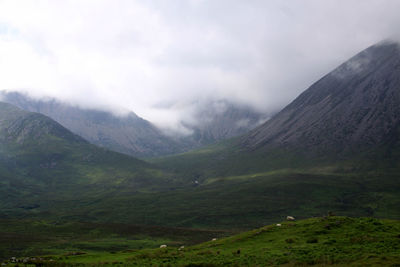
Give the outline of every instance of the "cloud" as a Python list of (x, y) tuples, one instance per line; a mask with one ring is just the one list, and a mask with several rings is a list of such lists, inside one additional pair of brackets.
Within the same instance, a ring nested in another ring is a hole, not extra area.
[(206, 0), (132, 1), (128, 0), (44, 1), (22, 1), (2, 0), (0, 7), (0, 88), (11, 90), (15, 89), (27, 91), (34, 96), (51, 96), (86, 107), (106, 108), (115, 110), (130, 109), (160, 126), (185, 131), (181, 120), (192, 120), (197, 111), (193, 103), (221, 100), (252, 106), (259, 111), (269, 113), (284, 106), (315, 81), (355, 53), (385, 38), (399, 38), (400, 18), (397, 13), (400, 8), (400, 2), (396, 0), (352, 0), (346, 1), (326, 0), (286, 1)]

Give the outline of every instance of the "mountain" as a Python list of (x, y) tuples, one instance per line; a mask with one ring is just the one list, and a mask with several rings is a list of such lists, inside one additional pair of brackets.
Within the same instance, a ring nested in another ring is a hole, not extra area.
[(85, 109), (60, 102), (54, 99), (46, 99), (36, 100), (17, 92), (7, 92), (3, 91), (1, 95), (3, 101), (17, 106), (28, 111), (41, 113), (50, 117), (61, 124), (68, 129), (84, 138), (93, 144), (105, 147), (118, 152), (139, 157), (145, 157), (169, 154), (185, 151), (183, 145), (166, 136), (157, 128), (149, 122), (141, 118), (132, 112), (124, 116), (118, 116), (106, 111), (91, 109)]
[(336, 156), (350, 157), (375, 149), (386, 148), (390, 150), (398, 147), (400, 134), (400, 46), (396, 43), (385, 42), (370, 47), (355, 56), (315, 83), (269, 121), (245, 136), (240, 141), (243, 146), (250, 150), (261, 150), (268, 151), (275, 148), (285, 148), (290, 150), (303, 151), (321, 156)]
[(264, 113), (256, 111), (251, 107), (232, 103), (225, 100), (221, 100), (217, 101), (211, 101), (200, 106), (195, 113), (195, 122), (191, 124), (183, 121), (184, 126), (193, 132), (190, 136), (181, 139), (185, 142), (189, 143), (194, 148), (216, 143), (216, 142), (227, 139), (244, 134), (258, 126), (267, 120), (268, 118)]
[(0, 99), (28, 111), (41, 113), (52, 118), (68, 129), (94, 144), (122, 153), (142, 158), (154, 157), (184, 152), (226, 139), (243, 134), (256, 127), (265, 119), (265, 115), (250, 108), (230, 103), (226, 101), (212, 101), (199, 107), (195, 115), (195, 121), (191, 123), (183, 122), (184, 126), (193, 133), (188, 136), (178, 136), (172, 137), (165, 134), (150, 122), (143, 119), (132, 112), (124, 116), (117, 116), (107, 111), (81, 108), (77, 106), (64, 103), (52, 98), (34, 99), (21, 93), (0, 91)]
[(196, 152), (157, 160), (160, 165), (176, 170), (184, 170), (187, 174), (194, 173), (198, 176), (222, 176), (286, 168), (298, 168), (324, 166), (335, 168), (364, 168), (373, 170), (379, 168), (399, 168), (400, 158), (400, 91), (400, 44), (388, 41), (371, 46), (350, 59), (312, 85), (285, 108), (263, 124), (242, 136)]

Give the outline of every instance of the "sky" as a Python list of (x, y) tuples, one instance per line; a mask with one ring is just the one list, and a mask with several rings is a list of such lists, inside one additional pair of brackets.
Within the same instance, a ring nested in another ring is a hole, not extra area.
[(129, 110), (165, 129), (182, 130), (182, 121), (192, 120), (198, 109), (213, 101), (225, 100), (235, 104), (245, 105), (267, 114), (278, 110), (287, 104), (314, 82), (356, 53), (386, 38), (400, 39), (400, 0), (287, 0), (87, 0), (54, 0), (50, 1), (34, 0), (0, 0), (0, 89), (24, 91), (35, 97), (53, 97), (83, 107), (106, 109), (119, 114)]

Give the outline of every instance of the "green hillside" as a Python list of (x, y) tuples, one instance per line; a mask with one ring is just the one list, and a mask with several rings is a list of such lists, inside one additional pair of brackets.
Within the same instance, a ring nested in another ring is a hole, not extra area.
[(0, 201), (0, 213), (3, 218), (46, 213), (50, 207), (58, 210), (58, 205), (64, 201), (79, 202), (93, 198), (103, 199), (113, 194), (122, 188), (131, 192), (150, 191), (157, 189), (167, 188), (171, 186), (170, 175), (146, 162), (121, 154), (97, 147), (90, 144), (80, 137), (72, 133), (51, 119), (38, 113), (25, 112), (9, 104), (0, 103)]
[(321, 215), (331, 211), (341, 215), (356, 216), (373, 216), (384, 218), (400, 219), (400, 212), (398, 208), (400, 204), (398, 176), (394, 174), (365, 173), (364, 175), (297, 171), (289, 170), (283, 170), (274, 172), (218, 178), (210, 178), (180, 189), (158, 192), (139, 193), (133, 194), (123, 190), (105, 199), (94, 198), (83, 202), (62, 202), (58, 208), (49, 209), (49, 215), (52, 219), (73, 217), (85, 221), (134, 223), (138, 224), (221, 229), (249, 229), (269, 223), (275, 222), (289, 213), (301, 218)]
[(338, 266), (398, 266), (400, 262), (399, 250), (400, 246), (400, 221), (381, 220), (369, 218), (325, 217), (292, 222), (284, 222), (267, 226), (227, 238), (212, 240), (208, 242), (193, 246), (170, 245), (166, 248), (136, 250), (138, 249), (128, 249), (118, 252), (94, 252), (89, 250), (73, 251), (55, 256), (29, 257), (25, 259), (28, 263), (45, 266), (282, 266), (302, 266), (306, 265), (323, 266), (331, 265)]

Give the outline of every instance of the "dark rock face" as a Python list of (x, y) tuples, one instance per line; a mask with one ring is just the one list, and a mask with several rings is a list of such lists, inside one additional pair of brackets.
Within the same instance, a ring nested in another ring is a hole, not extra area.
[(252, 131), (241, 139), (241, 144), (251, 150), (267, 150), (273, 148), (285, 148), (315, 152), (319, 154), (330, 153), (348, 155), (384, 145), (396, 145), (399, 139), (400, 107), (400, 44), (389, 42), (385, 42), (370, 47), (355, 56), (315, 83), (275, 116), (264, 124)]

